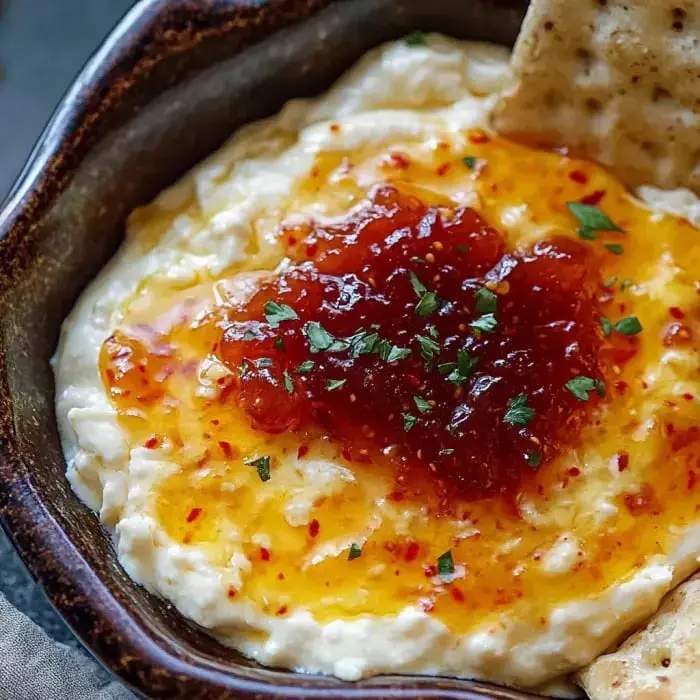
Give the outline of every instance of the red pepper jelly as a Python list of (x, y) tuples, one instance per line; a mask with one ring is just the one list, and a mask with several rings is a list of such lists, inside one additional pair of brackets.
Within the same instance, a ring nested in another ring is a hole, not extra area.
[[(593, 405), (603, 393), (598, 303), (595, 295), (599, 282), (595, 256), (585, 244), (566, 237), (537, 242), (531, 250), (508, 250), (503, 236), (470, 208), (429, 207), (417, 198), (386, 185), (376, 188), (369, 201), (347, 218), (328, 225), (314, 224), (283, 232), (292, 264), (277, 276), (264, 282), (247, 302), (232, 312), (217, 351), (237, 377), (226, 398), (244, 408), (256, 430), (272, 433), (318, 430), (342, 443), (342, 452), (349, 461), (389, 461), (397, 466), (397, 487), (408, 489), (416, 474), (444, 493), (470, 500), (515, 492), (529, 473), (547, 464), (575, 441)], [(565, 385), (578, 376), (583, 391), (573, 392)]]

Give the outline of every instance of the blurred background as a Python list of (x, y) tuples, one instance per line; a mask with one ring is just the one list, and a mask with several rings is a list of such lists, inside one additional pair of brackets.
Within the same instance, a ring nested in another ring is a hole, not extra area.
[[(51, 113), (75, 75), (104, 37), (135, 0), (0, 0), (0, 202), (5, 197)], [(35, 585), (14, 553), (10, 544), (0, 530), (0, 590), (16, 606), (22, 610), (57, 640), (79, 646)]]

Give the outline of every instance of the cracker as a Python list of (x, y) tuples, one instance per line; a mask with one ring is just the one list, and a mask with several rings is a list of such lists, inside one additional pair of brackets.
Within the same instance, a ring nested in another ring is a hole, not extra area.
[(700, 697), (700, 576), (696, 576), (680, 586), (664, 598), (658, 612), (646, 627), (625, 641), (617, 651), (600, 657), (580, 674), (580, 681), (592, 700), (695, 700)]
[(514, 81), (492, 113), (493, 126), (500, 132), (544, 145), (569, 147), (573, 153), (593, 159), (610, 168), (629, 185), (654, 184), (664, 188), (687, 187), (700, 193), (700, 0), (533, 0), (514, 48), (512, 63)]

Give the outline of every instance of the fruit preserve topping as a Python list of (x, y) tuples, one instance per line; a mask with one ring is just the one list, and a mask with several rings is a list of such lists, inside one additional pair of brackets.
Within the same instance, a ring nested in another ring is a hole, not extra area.
[(431, 207), (391, 186), (380, 186), (368, 202), (345, 219), (328, 225), (312, 224), (283, 231), (292, 264), (275, 277), (266, 279), (248, 300), (229, 314), (217, 352), (236, 378), (225, 398), (243, 407), (255, 429), (269, 433), (320, 431), (340, 442), (348, 460), (390, 462), (396, 466), (399, 487), (417, 473), (429, 478), (440, 491), (471, 499), (515, 492), (529, 473), (550, 462), (575, 440), (593, 405), (604, 393), (599, 354), (601, 338), (596, 259), (583, 244), (566, 237), (540, 241), (529, 251), (507, 251), (503, 237), (470, 208)]

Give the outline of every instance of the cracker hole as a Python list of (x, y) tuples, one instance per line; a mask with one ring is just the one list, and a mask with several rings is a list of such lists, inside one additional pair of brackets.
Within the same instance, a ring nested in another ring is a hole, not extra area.
[(640, 76), (638, 75), (634, 75), (633, 77), (632, 75), (631, 82), (632, 84), (636, 84), (639, 82), (640, 78)]
[(545, 22), (543, 26), (546, 31), (552, 31), (554, 27), (554, 23), (553, 22), (548, 20), (548, 21)]
[(593, 114), (598, 113), (602, 110), (603, 106), (602, 102), (595, 98), (587, 98), (585, 101), (585, 107), (589, 112)]
[(687, 15), (686, 11), (682, 8), (678, 7), (672, 9), (672, 15), (675, 20), (683, 20), (685, 19)]
[(677, 20), (672, 23), (672, 29), (677, 32), (682, 32), (684, 29), (684, 25), (682, 21)]
[(653, 89), (652, 94), (652, 101), (657, 102), (661, 100), (671, 99), (671, 93), (666, 89), (660, 86), (656, 85)]

